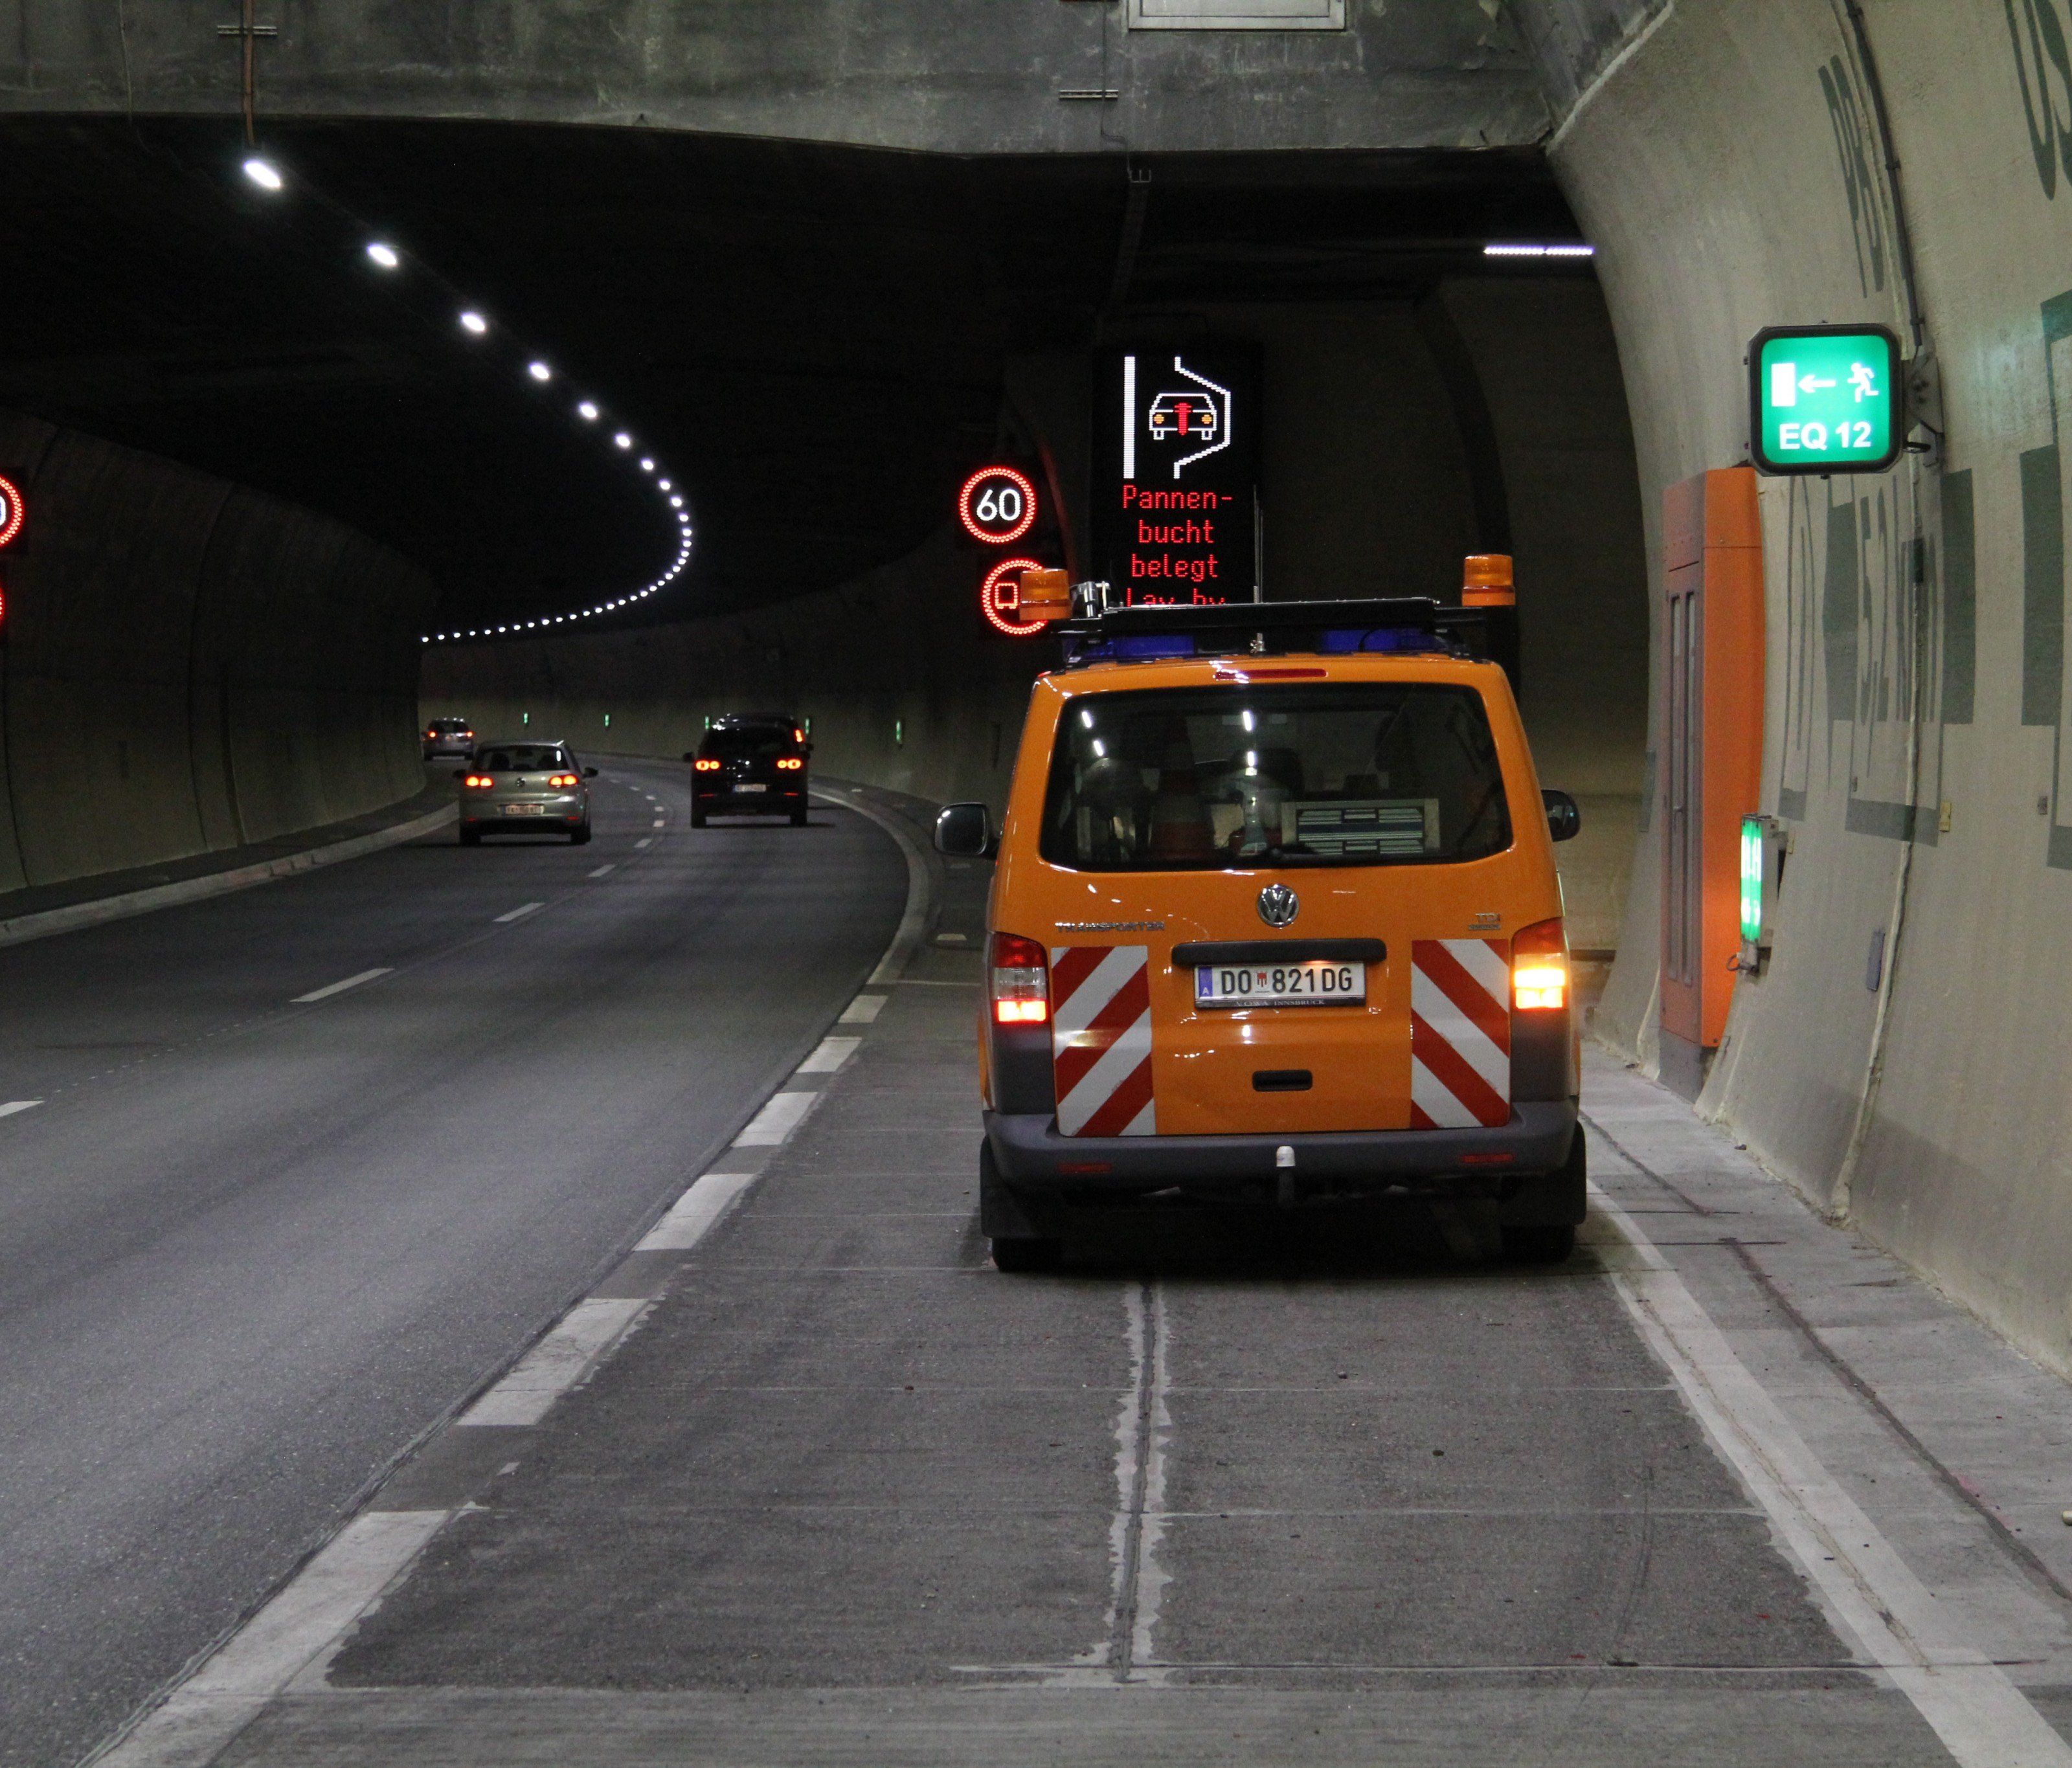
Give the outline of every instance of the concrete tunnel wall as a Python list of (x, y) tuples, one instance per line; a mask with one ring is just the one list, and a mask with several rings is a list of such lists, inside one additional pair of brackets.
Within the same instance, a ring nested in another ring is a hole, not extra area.
[(336, 521), (146, 454), (28, 418), (0, 415), (0, 471), (20, 487), (30, 515), (21, 539), (0, 557), (6, 602), (0, 635), (0, 892), (227, 849), (343, 820), (407, 799), (422, 788), (414, 725), (418, 635), (432, 606), (430, 584), (413, 566)]
[[(1261, 344), (1267, 360), (1264, 570), (1272, 597), (1457, 594), (1462, 557), (1486, 545), (1478, 524), (1476, 474), (1497, 480), (1519, 571), (1526, 669), (1523, 705), (1544, 780), (1574, 791), (1585, 812), (1585, 836), (1560, 850), (1572, 940), (1603, 952), (1615, 944), (1640, 800), (1645, 726), (1643, 580), (1638, 491), (1615, 347), (1601, 299), (1588, 280), (1527, 278), (1448, 282), (1429, 301), (1204, 308), (1195, 323)], [(812, 718), (819, 769), (939, 800), (972, 797), (1001, 805), (1034, 673), (1054, 661), (1052, 644), (993, 636), (976, 610), (977, 557), (954, 541), (945, 529), (911, 555), (851, 586), (754, 614), (612, 634), (429, 648), (422, 714), (467, 716), (485, 734), (525, 730), (565, 737), (585, 753), (677, 756), (693, 744), (708, 714), (763, 707)], [(1091, 369), (1083, 353), (1062, 352), (1009, 362), (1003, 426), (1026, 446), (1048, 450), (1070, 494), (1064, 549), (1075, 554), (1084, 523)], [(1487, 419), (1478, 463), (1460, 404), (1465, 396)], [(1457, 340), (1451, 371), (1474, 386), (1449, 385), (1433, 330)]]
[[(1868, 64), (1840, 5), (1718, 0), (1626, 18), (1628, 35), (1602, 31), (1551, 151), (1598, 256), (1630, 397), (1657, 597), (1661, 490), (1673, 481), (1745, 458), (1745, 344), (1766, 323), (1880, 320), (1907, 335), (1907, 294), (1869, 74), (1881, 78), (1943, 405), (1947, 458), (1873, 476), (1764, 482), (1768, 676), (1762, 801), (1792, 832), (1770, 968), (1738, 983), (1727, 1034), (1698, 1100), (1805, 1194), (1914, 1262), (2045, 1362), (2072, 1373), (2072, 754), (2067, 748), (2063, 417), (2072, 364), (2072, 70), (2065, 62), (2067, 0), (2008, 6), (1898, 0), (1868, 9)], [(1597, 1028), (1638, 1060), (1656, 1059), (1659, 833), (1642, 828), (1620, 957)], [(1882, 937), (1885, 957), (1872, 986), (1871, 944)]]

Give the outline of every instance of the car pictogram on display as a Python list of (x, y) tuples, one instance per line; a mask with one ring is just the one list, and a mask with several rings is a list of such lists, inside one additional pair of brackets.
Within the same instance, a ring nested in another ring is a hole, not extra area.
[(1214, 442), (1217, 438), (1220, 426), (1220, 414), (1214, 397), (1200, 390), (1161, 393), (1154, 397), (1147, 417), (1152, 438), (1161, 441), (1185, 439)]

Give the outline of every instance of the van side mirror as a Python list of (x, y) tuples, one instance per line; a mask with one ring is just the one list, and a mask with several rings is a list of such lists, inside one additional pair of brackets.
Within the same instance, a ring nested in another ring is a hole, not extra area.
[(1581, 827), (1580, 810), (1574, 799), (1568, 792), (1556, 789), (1542, 789), (1551, 840), (1559, 843), (1573, 838), (1579, 833)]
[(959, 803), (947, 806), (939, 813), (935, 828), (935, 846), (939, 853), (951, 857), (987, 858), (996, 850), (993, 826), (989, 807), (982, 803)]

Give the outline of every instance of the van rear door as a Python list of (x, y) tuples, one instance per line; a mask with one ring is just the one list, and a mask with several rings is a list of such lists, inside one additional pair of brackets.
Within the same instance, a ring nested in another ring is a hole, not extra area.
[(1492, 1094), (1508, 1116), (1508, 1005), (1501, 945), (1468, 937), (1483, 898), (1499, 894), (1512, 832), (1503, 773), (1481, 695), (1463, 685), (1396, 680), (1330, 681), (1319, 666), (1205, 687), (1107, 692), (1077, 697), (1064, 709), (1054, 749), (1039, 851), (1050, 863), (1086, 874), (1101, 912), (1081, 941), (1062, 933), (1050, 955), (1059, 1129), (1065, 1134), (1286, 1133), (1405, 1129), (1453, 1120), (1462, 1092), (1483, 1112)]

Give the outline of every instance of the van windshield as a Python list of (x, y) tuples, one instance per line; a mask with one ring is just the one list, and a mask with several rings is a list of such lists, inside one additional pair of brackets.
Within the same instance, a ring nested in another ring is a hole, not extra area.
[(1049, 862), (1077, 870), (1119, 871), (1209, 870), (1292, 862), (1325, 866), (1456, 862), (1485, 857), (1509, 847), (1513, 835), (1494, 739), (1480, 696), (1469, 689), (1437, 685), (1375, 683), (1110, 693), (1086, 695), (1067, 708), (1054, 753), (1038, 850)]

